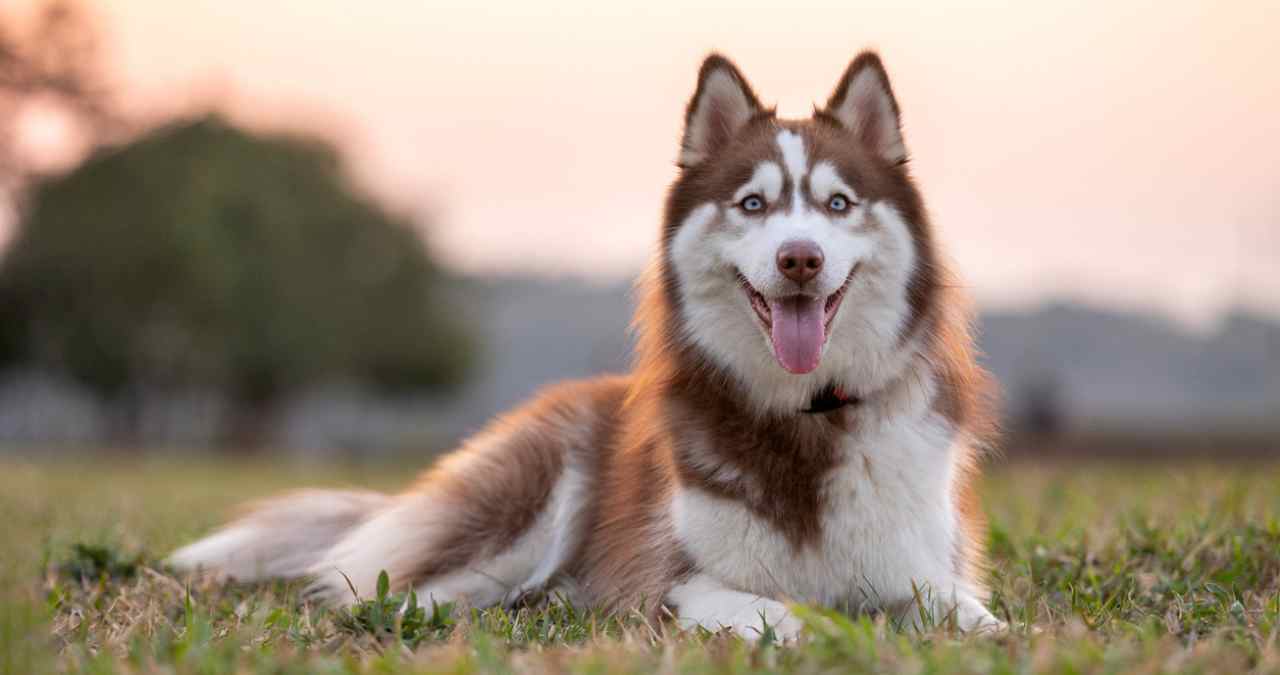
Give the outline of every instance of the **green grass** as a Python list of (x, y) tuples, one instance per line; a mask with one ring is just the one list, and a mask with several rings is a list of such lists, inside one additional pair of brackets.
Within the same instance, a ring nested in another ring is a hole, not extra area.
[(750, 645), (729, 636), (689, 632), (627, 616), (610, 617), (556, 603), (512, 611), (465, 612), (389, 595), (369, 599), (351, 612), (302, 603), (297, 585), (239, 586), (191, 585), (158, 567), (163, 554), (220, 522), (239, 501), (302, 485), (357, 485), (391, 489), (406, 482), (418, 468), (304, 467), (258, 462), (75, 460), (32, 462), (0, 460), (0, 673), (83, 672), (245, 673), (528, 672), (806, 672), (981, 673), (1280, 672), (1280, 465), (1211, 466), (1118, 464), (1003, 467), (990, 472), (982, 492), (992, 522), (993, 610), (1015, 626), (1008, 636), (967, 639), (940, 626), (923, 632), (901, 631), (881, 620), (798, 607), (809, 628), (800, 646)]

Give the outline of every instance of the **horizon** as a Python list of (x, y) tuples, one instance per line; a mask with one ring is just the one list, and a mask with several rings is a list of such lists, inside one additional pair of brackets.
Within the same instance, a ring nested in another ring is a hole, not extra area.
[[(880, 48), (901, 106), (913, 166), (943, 246), (983, 310), (1032, 307), (1057, 301), (1171, 316), (1203, 331), (1237, 308), (1280, 319), (1280, 200), (1274, 188), (1280, 154), (1280, 89), (1269, 66), (1280, 61), (1280, 7), (1254, 1), (1223, 9), (1205, 1), (1170, 3), (1154, 14), (1135, 4), (1092, 4), (1083, 8), (965, 6), (825, 8), (820, 23), (802, 9), (781, 16), (748, 6), (683, 8), (672, 0), (635, 7), (569, 2), (553, 7), (398, 6), (397, 11), (359, 14), (334, 1), (279, 3), (240, 12), (212, 0), (174, 4), (148, 0), (121, 0), (86, 10), (99, 21), (107, 70), (127, 114), (153, 122), (206, 109), (220, 110), (252, 128), (315, 131), (338, 141), (361, 185), (417, 222), (439, 260), (462, 273), (622, 282), (637, 275), (656, 239), (664, 192), (672, 177), (682, 114), (703, 55), (714, 49), (736, 61), (765, 103), (777, 103), (782, 116), (807, 115), (810, 103), (824, 101), (847, 62), (864, 46)], [(69, 165), (68, 142), (45, 128), (42, 152)]]

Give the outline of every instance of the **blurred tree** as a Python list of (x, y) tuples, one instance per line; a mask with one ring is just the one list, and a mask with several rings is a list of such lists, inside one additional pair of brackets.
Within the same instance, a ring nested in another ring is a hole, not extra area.
[(0, 191), (13, 198), (34, 174), (32, 159), (20, 152), (18, 122), (29, 106), (38, 106), (67, 118), (88, 142), (95, 144), (120, 136), (126, 126), (113, 109), (111, 95), (102, 73), (96, 30), (85, 13), (74, 3), (67, 0), (55, 0), (40, 7), (25, 30), (12, 14), (0, 16)]
[(438, 292), (440, 276), (412, 228), (351, 189), (335, 149), (316, 139), (251, 134), (213, 116), (163, 127), (129, 144), (97, 153), (72, 173), (33, 185), (14, 241), (0, 264), (0, 363), (34, 362), (70, 373), (135, 414), (140, 398), (189, 387), (211, 387), (225, 393), (238, 412), (230, 442), (254, 444), (275, 400), (286, 391), (328, 378), (354, 378), (388, 387), (438, 387), (458, 382), (470, 361), (463, 326)]

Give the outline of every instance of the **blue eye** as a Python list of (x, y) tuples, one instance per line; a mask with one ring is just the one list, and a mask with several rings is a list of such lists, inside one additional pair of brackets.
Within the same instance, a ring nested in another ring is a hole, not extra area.
[(838, 212), (844, 212), (848, 210), (851, 204), (849, 199), (845, 196), (841, 194), (835, 194), (828, 200), (828, 208), (833, 211)]
[(746, 212), (758, 212), (763, 210), (765, 206), (764, 200), (758, 195), (750, 195), (739, 201), (739, 207)]

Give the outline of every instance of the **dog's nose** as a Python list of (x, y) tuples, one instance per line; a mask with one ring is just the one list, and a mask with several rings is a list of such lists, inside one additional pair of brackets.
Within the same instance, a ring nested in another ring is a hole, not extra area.
[(821, 248), (814, 242), (810, 240), (792, 240), (783, 243), (779, 249), (777, 255), (776, 263), (779, 270), (784, 276), (800, 284), (804, 284), (814, 278), (820, 271), (823, 265), (824, 257)]

